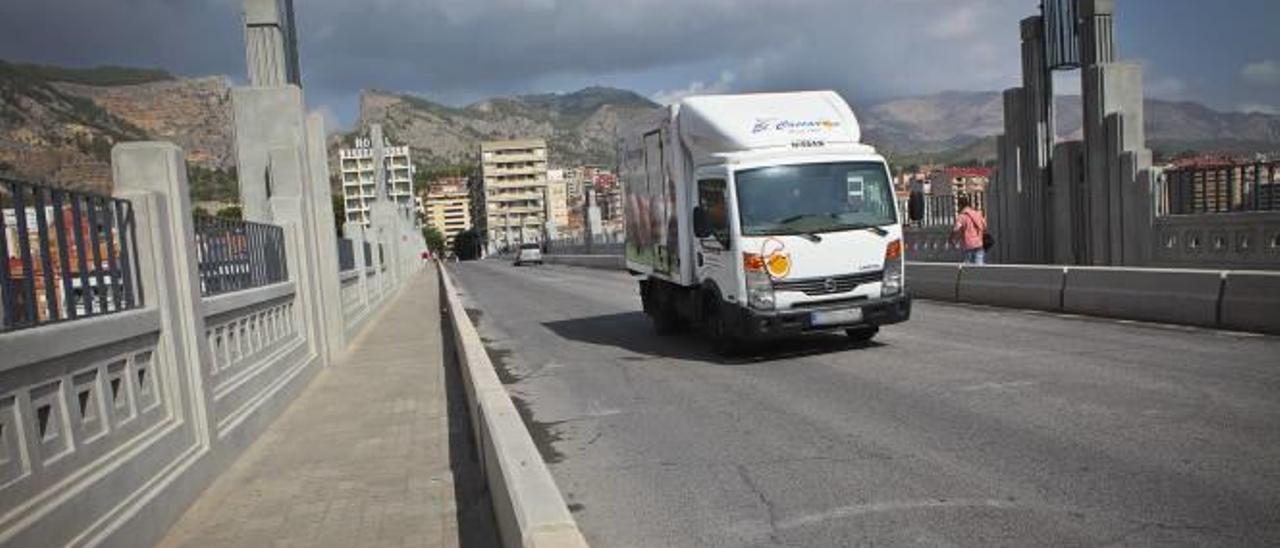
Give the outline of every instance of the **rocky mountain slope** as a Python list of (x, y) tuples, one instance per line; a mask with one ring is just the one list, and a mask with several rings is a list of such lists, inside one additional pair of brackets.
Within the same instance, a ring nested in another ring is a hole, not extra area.
[[(908, 155), (931, 153), (954, 156), (966, 148), (972, 150), (975, 158), (994, 157), (994, 143), (988, 138), (1004, 131), (1001, 95), (995, 92), (973, 93), (945, 92), (939, 94), (877, 102), (856, 108), (868, 140), (893, 153)], [(1157, 151), (1212, 150), (1240, 153), (1280, 149), (1280, 117), (1256, 113), (1220, 112), (1196, 103), (1148, 99), (1145, 103), (1145, 122), (1149, 146)], [(1057, 100), (1057, 132), (1061, 138), (1081, 139), (1082, 108), (1080, 96), (1059, 96)]]
[(450, 107), (410, 95), (379, 90), (367, 90), (361, 94), (359, 128), (371, 123), (381, 123), (390, 140), (411, 145), (420, 164), (474, 163), (480, 141), (519, 138), (542, 138), (548, 141), (552, 165), (611, 164), (613, 155), (612, 141), (615, 129), (623, 121), (658, 108), (657, 104), (633, 92), (609, 88), (594, 87), (567, 94), (545, 94), (487, 99), (461, 108)]
[[(532, 95), (490, 99), (460, 108), (449, 107), (411, 95), (372, 89), (362, 93), (359, 126), (380, 121), (394, 141), (410, 144), (421, 164), (471, 163), (481, 140), (538, 137), (549, 139), (552, 165), (613, 164), (612, 138), (618, 124), (633, 116), (660, 106), (630, 91), (596, 87), (567, 94)], [(1003, 131), (1002, 99), (998, 92), (947, 92), (854, 105), (867, 139), (898, 159), (953, 162), (994, 160), (995, 155), (994, 136)], [(1148, 138), (1153, 149), (1170, 153), (1188, 149), (1245, 152), (1280, 149), (1280, 116), (1215, 111), (1200, 104), (1153, 99), (1146, 101)], [(1081, 138), (1081, 107), (1079, 96), (1061, 96), (1058, 100), (1059, 135), (1065, 138)]]
[(234, 166), (234, 145), (228, 81), (221, 77), (178, 79), (163, 71), (112, 67), (73, 69), (0, 62), (0, 172), (23, 178), (48, 181), (68, 187), (106, 191), (110, 188), (110, 149), (117, 141), (155, 139), (174, 141), (188, 151), (189, 163), (201, 173), (228, 173)]

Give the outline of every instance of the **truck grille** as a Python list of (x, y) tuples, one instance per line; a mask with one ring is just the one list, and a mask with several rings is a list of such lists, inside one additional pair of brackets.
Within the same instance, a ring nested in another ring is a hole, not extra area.
[(826, 295), (853, 291), (858, 285), (882, 281), (883, 277), (883, 271), (871, 272), (790, 280), (774, 280), (773, 285), (775, 291), (798, 291), (810, 296)]

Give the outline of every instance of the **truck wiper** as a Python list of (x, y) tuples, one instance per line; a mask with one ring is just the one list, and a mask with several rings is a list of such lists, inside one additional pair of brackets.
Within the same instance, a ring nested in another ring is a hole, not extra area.
[(888, 235), (888, 231), (876, 225), (862, 224), (848, 226), (848, 229), (859, 230), (865, 229), (870, 230), (878, 236), (883, 237)]

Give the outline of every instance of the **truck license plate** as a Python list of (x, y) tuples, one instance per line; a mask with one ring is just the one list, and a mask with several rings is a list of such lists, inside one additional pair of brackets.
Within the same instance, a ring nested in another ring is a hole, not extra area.
[(862, 310), (859, 308), (850, 308), (852, 309), (813, 312), (811, 318), (811, 324), (816, 326), (855, 323), (861, 321), (862, 317)]

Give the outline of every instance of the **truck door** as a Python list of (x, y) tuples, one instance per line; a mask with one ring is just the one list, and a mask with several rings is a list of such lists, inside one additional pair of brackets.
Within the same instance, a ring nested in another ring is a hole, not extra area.
[(718, 286), (726, 299), (735, 299), (737, 291), (733, 284), (734, 277), (730, 225), (731, 214), (729, 210), (730, 202), (726, 178), (723, 172), (699, 170), (697, 181), (697, 204), (706, 214), (711, 234), (703, 238), (696, 238), (694, 253), (695, 268), (699, 282), (710, 279)]

